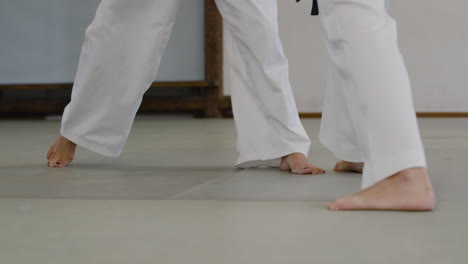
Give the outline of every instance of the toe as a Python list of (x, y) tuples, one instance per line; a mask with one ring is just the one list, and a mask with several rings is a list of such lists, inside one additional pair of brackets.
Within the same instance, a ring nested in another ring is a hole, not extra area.
[(57, 162), (53, 161), (49, 163), (49, 167), (54, 167), (52, 168), (60, 167), (61, 163), (60, 165), (60, 162)]
[(329, 208), (332, 210), (338, 211), (345, 210), (351, 210), (350, 201), (352, 197), (343, 197), (345, 198), (341, 198), (334, 201), (329, 204)]
[(311, 164), (307, 164), (307, 165), (294, 166), (292, 170), (291, 169), (292, 173), (297, 174), (305, 175), (306, 174), (324, 174), (325, 172), (325, 170), (315, 166)]
[(304, 175), (307, 174), (311, 174), (313, 173), (311, 169), (306, 167), (302, 168), (295, 168), (290, 171), (294, 174)]
[(325, 170), (321, 168), (315, 166), (311, 164), (309, 165), (312, 169), (312, 174), (324, 174), (325, 172)]
[(53, 167), (56, 161), (54, 158), (52, 158), (48, 160), (47, 163), (48, 167)]
[(327, 206), (329, 210), (333, 210), (333, 211), (337, 210), (336, 207), (335, 202), (329, 202)]
[(52, 160), (48, 163), (49, 167), (58, 168), (62, 168), (66, 166), (67, 165), (67, 161), (63, 160)]
[(330, 203), (330, 209), (336, 211), (343, 210), (344, 208), (340, 200), (335, 200), (334, 202)]
[(52, 166), (56, 168), (62, 168), (66, 166), (61, 163), (56, 163)]
[(53, 155), (53, 148), (52, 147), (48, 150), (47, 155), (47, 159), (49, 160)]
[(324, 169), (318, 168), (317, 169), (317, 174), (325, 174), (326, 172)]
[(309, 174), (311, 173), (311, 169), (306, 165), (299, 163), (293, 163), (295, 164), (290, 164), (290, 169), (291, 173), (296, 174)]

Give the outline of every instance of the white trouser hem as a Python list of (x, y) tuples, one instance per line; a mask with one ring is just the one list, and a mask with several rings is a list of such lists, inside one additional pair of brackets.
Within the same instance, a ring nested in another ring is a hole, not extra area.
[(96, 153), (112, 158), (117, 158), (120, 156), (121, 150), (113, 147), (107, 146), (94, 142), (88, 140), (74, 134), (66, 131), (63, 128), (60, 133), (64, 137), (81, 147), (85, 148)]
[(412, 168), (427, 167), (427, 163), (425, 158), (424, 151), (418, 149), (414, 150), (410, 150), (405, 152), (401, 152), (391, 157), (383, 157), (379, 159), (381, 161), (366, 162), (364, 168), (362, 185), (362, 189), (368, 188), (376, 183), (385, 179), (393, 175), (406, 169)]
[(323, 146), (324, 146), (332, 152), (336, 158), (336, 159), (345, 161), (354, 162), (364, 162), (358, 149), (352, 150), (344, 150), (343, 148), (339, 148), (334, 144), (330, 143), (325, 139), (323, 137), (319, 137), (319, 140)]
[(304, 154), (307, 158), (309, 149), (309, 145), (304, 146), (293, 148), (287, 148), (287, 150), (277, 151), (272, 152), (267, 154), (260, 154), (256, 153), (247, 155), (240, 155), (236, 165), (236, 167), (241, 168), (251, 168), (263, 166), (272, 167), (280, 167), (281, 159), (283, 157), (295, 153), (299, 153)]

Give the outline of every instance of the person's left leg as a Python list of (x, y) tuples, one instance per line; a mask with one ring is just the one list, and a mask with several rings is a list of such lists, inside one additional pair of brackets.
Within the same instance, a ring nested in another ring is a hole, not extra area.
[(346, 84), (336, 66), (332, 64), (330, 66), (324, 103), (319, 137), (321, 143), (334, 153), (335, 157), (341, 161), (337, 162), (334, 167), (334, 171), (349, 171), (362, 173), (364, 163), (364, 159), (358, 142), (359, 138), (355, 133), (354, 125), (351, 120), (350, 107), (342, 91)]
[(322, 23), (325, 30), (332, 64), (342, 82), (336, 89), (341, 90), (349, 115), (349, 121), (356, 137), (356, 142), (364, 163), (362, 191), (354, 195), (337, 200), (329, 204), (329, 208), (335, 210), (352, 210), (357, 209), (380, 210), (432, 210), (435, 205), (435, 198), (426, 168), (426, 163), (412, 100), (410, 82), (397, 43), (396, 23), (388, 14), (386, 8), (388, 1), (382, 0), (323, 0), (319, 2)]
[(227, 72), (232, 91), (233, 108), (238, 135), (238, 144), (239, 158), (237, 163), (238, 167), (249, 167), (266, 166), (279, 167), (284, 170), (290, 170), (294, 173), (305, 174), (325, 173), (323, 169), (317, 167), (307, 161), (306, 157), (309, 151), (310, 141), (300, 121), (288, 75), (289, 71), (288, 62), (283, 52), (282, 44), (279, 37), (277, 15), (277, 5), (276, 0), (216, 0), (217, 5), (223, 17), (225, 28)]
[(135, 115), (140, 105), (144, 93), (154, 80), (158, 71), (162, 55), (167, 45), (179, 5), (179, 0), (102, 0), (96, 12), (95, 18), (86, 31), (85, 38), (70, 101), (64, 111), (59, 135), (49, 149), (47, 156), (49, 167), (64, 167), (72, 161), (75, 153), (76, 145), (83, 147), (106, 156), (115, 158), (119, 156), (130, 132)]

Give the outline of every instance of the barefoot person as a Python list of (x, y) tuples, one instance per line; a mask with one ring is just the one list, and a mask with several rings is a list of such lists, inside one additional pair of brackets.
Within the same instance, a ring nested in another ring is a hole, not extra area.
[(432, 210), (435, 205), (435, 196), (427, 173), (425, 156), (418, 128), (413, 104), (409, 79), (397, 43), (396, 22), (387, 14), (388, 0), (318, 0), (321, 20), (326, 36), (326, 41), (331, 60), (329, 79), (320, 134), (320, 141), (342, 160), (335, 165), (335, 170), (363, 172), (362, 191), (351, 196), (339, 199), (329, 204), (331, 210), (404, 210), (419, 211)]
[[(98, 8), (95, 19), (87, 30), (71, 100), (64, 112), (60, 133), (48, 152), (48, 164), (52, 167), (64, 167), (73, 160), (76, 144), (103, 155), (111, 157), (118, 157), (130, 132), (131, 126), (142, 99), (143, 95), (155, 78), (159, 68), (159, 64), (169, 38), (180, 0), (102, 0)], [(309, 163), (306, 158), (310, 145), (310, 141), (300, 122), (288, 77), (288, 62), (284, 55), (278, 32), (276, 0), (215, 0), (222, 14), (229, 45), (228, 54), (229, 73), (237, 82), (233, 85), (232, 98), (238, 136), (238, 167), (274, 166), (300, 174), (311, 174), (321, 173), (325, 171)]]

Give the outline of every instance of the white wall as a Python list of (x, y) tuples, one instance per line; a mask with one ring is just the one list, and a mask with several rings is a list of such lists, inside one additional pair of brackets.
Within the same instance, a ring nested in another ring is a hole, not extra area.
[[(466, 80), (468, 75), (468, 17), (466, 13), (468, 9), (468, 2), (463, 0), (413, 0), (409, 1), (392, 1), (391, 14), (399, 24), (399, 32), (400, 46), (408, 67), (412, 80), (416, 109), (420, 112), (468, 112), (468, 89)], [(309, 16), (311, 0), (303, 1), (297, 4), (291, 0), (278, 0), (280, 23), (280, 30), (285, 50), (290, 62), (290, 76), (300, 112), (321, 112), (325, 86), (328, 58), (324, 47), (319, 18)]]
[[(75, 74), (85, 30), (92, 20), (100, 0), (0, 0), (0, 83), (4, 84), (21, 83), (43, 83), (72, 82)], [(204, 15), (203, 0), (182, 0), (174, 30), (167, 50), (162, 60), (162, 65), (157, 80), (204, 80)]]

